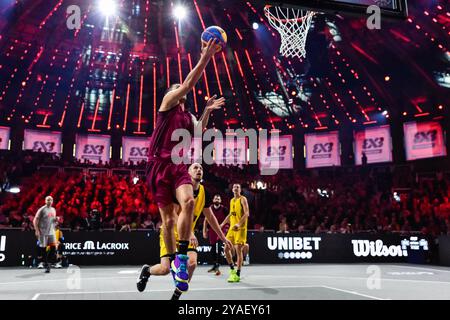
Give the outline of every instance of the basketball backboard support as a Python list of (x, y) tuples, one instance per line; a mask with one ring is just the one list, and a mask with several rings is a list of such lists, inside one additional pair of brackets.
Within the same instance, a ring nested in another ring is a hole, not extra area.
[(265, 0), (266, 4), (282, 7), (289, 7), (314, 11), (319, 12), (324, 12), (334, 14), (351, 14), (361, 16), (367, 15), (367, 8), (372, 5), (376, 5), (381, 8), (381, 16), (397, 19), (407, 19), (408, 13), (407, 0), (289, 0), (279, 1)]

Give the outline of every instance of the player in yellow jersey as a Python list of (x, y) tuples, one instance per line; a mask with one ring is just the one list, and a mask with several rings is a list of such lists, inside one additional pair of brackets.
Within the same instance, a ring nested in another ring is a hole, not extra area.
[[(248, 202), (245, 196), (241, 195), (241, 184), (233, 184), (232, 189), (234, 196), (230, 201), (230, 212), (220, 226), (221, 228), (227, 223), (231, 224), (226, 237), (234, 246), (225, 245), (225, 250), (226, 258), (230, 268), (230, 275), (227, 281), (230, 282), (240, 282), (240, 274), (243, 263), (243, 249), (247, 242), (247, 226), (249, 214), (249, 209)], [(236, 251), (237, 261), (237, 271), (234, 267), (233, 258), (233, 251)]]
[[(190, 280), (197, 265), (197, 253), (196, 249), (198, 245), (198, 241), (194, 233), (195, 226), (202, 213), (203, 213), (209, 224), (223, 242), (231, 246), (230, 242), (223, 233), (215, 216), (212, 212), (210, 208), (212, 204), (209, 196), (201, 182), (203, 175), (203, 167), (198, 163), (194, 163), (190, 166), (188, 171), (191, 177), (193, 186), (195, 203), (194, 208), (194, 218), (188, 251), (188, 270), (189, 280)], [(160, 237), (160, 263), (152, 266), (145, 265), (141, 268), (141, 272), (137, 282), (137, 287), (138, 291), (143, 292), (145, 289), (150, 275), (160, 276), (170, 274), (170, 256), (165, 245), (164, 236), (161, 228)], [(177, 300), (183, 291), (183, 286), (179, 284), (173, 295), (172, 300)], [(178, 236), (175, 224), (174, 231), (176, 240), (178, 241)], [(178, 214), (179, 210), (178, 208), (174, 214)]]
[(55, 225), (55, 229), (56, 247), (56, 261), (55, 268), (62, 268), (62, 260), (63, 258), (62, 254), (63, 250), (63, 246), (62, 241), (64, 240), (64, 236), (62, 231), (60, 229), (59, 223), (58, 221)]

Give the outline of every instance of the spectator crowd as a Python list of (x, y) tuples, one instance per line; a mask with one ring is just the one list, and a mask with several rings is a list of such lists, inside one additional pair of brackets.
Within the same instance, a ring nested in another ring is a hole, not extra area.
[[(435, 172), (433, 177), (410, 179), (406, 187), (396, 190), (396, 183), (399, 179), (398, 174), (387, 166), (382, 171), (372, 170), (367, 171), (336, 169), (330, 172), (310, 171), (306, 172), (282, 171), (273, 176), (260, 176), (254, 167), (213, 166), (205, 166), (205, 185), (211, 194), (221, 193), (225, 206), (232, 195), (230, 186), (234, 183), (241, 183), (250, 204), (250, 229), (273, 230), (278, 232), (339, 233), (374, 232), (380, 233), (399, 232), (418, 232), (433, 236), (450, 233), (450, 181), (448, 173)], [(69, 162), (40, 154), (26, 154), (19, 161), (3, 156), (0, 166), (2, 189), (0, 196), (0, 227), (15, 227), (27, 230), (32, 229), (32, 219), (39, 207), (43, 206), (45, 196), (50, 195), (56, 200), (54, 204), (62, 226), (73, 230), (88, 229), (114, 229), (120, 231), (128, 231), (136, 229), (157, 229), (161, 222), (156, 204), (144, 177), (107, 173), (95, 174), (84, 171), (51, 173), (36, 169), (43, 165), (80, 167), (145, 169), (145, 163), (136, 164), (110, 163), (97, 165), (73, 161)], [(14, 185), (20, 186), (20, 193), (15, 194), (4, 191)]]

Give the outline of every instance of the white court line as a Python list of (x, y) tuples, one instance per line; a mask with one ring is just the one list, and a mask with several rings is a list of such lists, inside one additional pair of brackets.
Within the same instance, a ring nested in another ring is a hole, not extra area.
[[(66, 281), (71, 278), (69, 274), (66, 278), (50, 279), (34, 280), (24, 281), (10, 282), (6, 282), (0, 283), (0, 287), (2, 285), (15, 285), (22, 284), (26, 285), (32, 283), (42, 283), (49, 282)], [(129, 277), (112, 276), (114, 277), (93, 277), (81, 278), (82, 281), (89, 280), (96, 280), (127, 279), (136, 279), (136, 277), (132, 277), (128, 276)], [(195, 279), (202, 278), (211, 278), (211, 276), (209, 275), (195, 275)], [(262, 276), (265, 277), (269, 277), (270, 279), (270, 276)]]
[[(250, 280), (254, 278), (265, 278), (296, 279), (300, 279), (304, 278), (309, 279), (313, 278), (324, 279), (333, 279), (356, 280), (367, 280), (367, 277), (356, 277), (334, 276), (323, 276), (317, 275), (301, 276), (295, 275), (297, 276), (269, 275), (250, 275), (243, 278), (244, 279)], [(398, 279), (382, 278), (381, 281), (404, 282), (411, 282), (433, 284), (443, 284), (450, 285), (450, 282), (444, 281), (417, 280), (409, 279)], [(8, 285), (27, 284), (36, 282), (40, 283), (47, 282), (62, 281), (66, 281), (70, 278), (63, 278), (59, 279), (39, 280), (20, 282), (14, 282), (0, 283), (0, 285)], [(81, 278), (82, 281), (90, 280), (94, 280), (98, 281), (100, 280), (117, 279), (135, 279), (135, 277), (97, 277), (93, 278)], [(200, 278), (210, 278), (210, 276), (204, 275), (193, 276), (197, 279)]]
[(450, 272), (450, 270), (444, 270), (431, 268), (419, 267), (406, 266), (398, 265), (389, 265), (391, 266), (399, 268), (399, 267), (404, 268), (420, 269), (423, 270), (430, 270), (438, 272), (448, 272), (446, 273)]
[(38, 298), (41, 294), (42, 293), (38, 293), (34, 295), (31, 300), (37, 300)]
[[(265, 289), (276, 289), (299, 288), (319, 288), (323, 286), (270, 286), (268, 287), (227, 287), (205, 288), (193, 288), (189, 290), (189, 292), (194, 291), (209, 291), (213, 290), (217, 291), (224, 290), (242, 290)], [(33, 296), (32, 300), (36, 300), (39, 296), (44, 295), (60, 295), (67, 294), (65, 295), (72, 294), (101, 294), (124, 293), (139, 293), (135, 290), (130, 291), (76, 291), (58, 292), (42, 293), (38, 293)], [(158, 292), (173, 292), (173, 288), (169, 289), (162, 289), (152, 290), (147, 293)]]
[(355, 291), (351, 291), (337, 288), (328, 286), (322, 286), (322, 287), (333, 290), (344, 292), (352, 294), (361, 296), (366, 297), (377, 300), (388, 300), (390, 299), (385, 299), (368, 295), (363, 294)]
[[(70, 279), (70, 275), (66, 278), (50, 279), (34, 280), (26, 281), (8, 282), (0, 283), (0, 285), (12, 285), (23, 284), (38, 283), (49, 282), (62, 281), (66, 281)], [(117, 277), (100, 277), (80, 278), (83, 280), (99, 280), (106, 279), (104, 280), (117, 279), (135, 279), (135, 277), (119, 277), (115, 276)]]
[[(314, 278), (336, 279), (353, 280), (367, 280), (367, 277), (356, 277), (334, 276), (323, 276), (319, 275), (299, 276), (289, 276), (275, 275), (265, 276), (251, 275), (246, 277), (248, 278), (246, 279), (253, 278), (259, 278), (257, 277), (265, 278), (263, 277), (272, 278), (278, 278), (282, 279), (291, 278), (295, 279), (296, 278), (307, 278), (305, 279)], [(438, 281), (424, 280), (402, 279), (381, 278), (382, 281), (405, 282), (414, 282), (425, 283), (446, 284), (450, 285), (450, 282), (446, 281)]]

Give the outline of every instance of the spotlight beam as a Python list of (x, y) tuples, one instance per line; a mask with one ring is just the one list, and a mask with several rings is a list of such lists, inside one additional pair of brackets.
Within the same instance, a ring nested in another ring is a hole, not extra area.
[(115, 15), (116, 13), (117, 6), (115, 1), (113, 0), (99, 0), (98, 5), (98, 9), (104, 16), (109, 17)]

